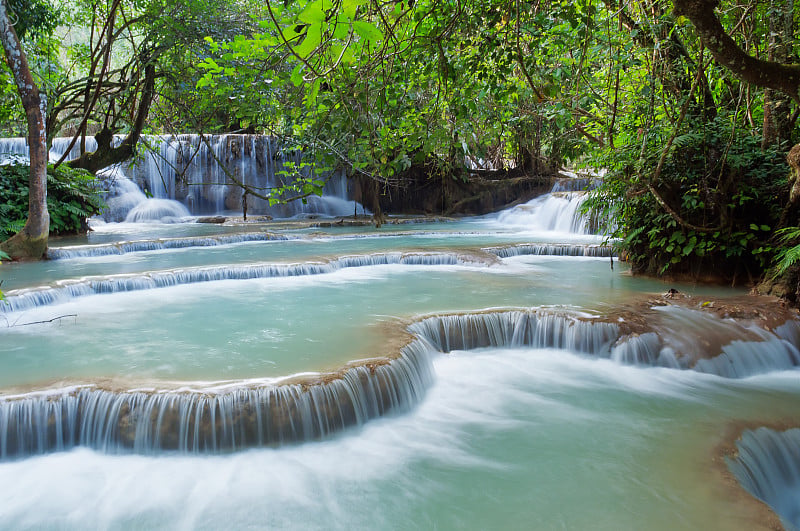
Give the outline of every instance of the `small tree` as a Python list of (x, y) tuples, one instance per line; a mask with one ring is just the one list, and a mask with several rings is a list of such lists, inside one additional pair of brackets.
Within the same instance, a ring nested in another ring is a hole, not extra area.
[(7, 0), (0, 0), (0, 39), (27, 118), (30, 162), (28, 219), (21, 231), (11, 238), (0, 244), (0, 250), (15, 259), (39, 259), (43, 257), (47, 249), (49, 230), (49, 214), (47, 206), (47, 168), (48, 156), (46, 144), (46, 100), (34, 81), (17, 33), (10, 19), (10, 12)]

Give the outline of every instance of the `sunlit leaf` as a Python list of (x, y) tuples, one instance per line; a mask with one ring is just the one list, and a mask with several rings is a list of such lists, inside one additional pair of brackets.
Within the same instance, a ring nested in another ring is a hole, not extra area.
[(325, 9), (331, 7), (331, 3), (330, 0), (314, 0), (302, 11), (298, 17), (299, 20), (311, 24), (320, 23), (325, 21), (326, 17)]

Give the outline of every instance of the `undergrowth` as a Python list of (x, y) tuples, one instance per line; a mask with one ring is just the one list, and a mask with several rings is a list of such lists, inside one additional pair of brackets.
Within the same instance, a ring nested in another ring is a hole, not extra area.
[(664, 275), (713, 276), (733, 282), (755, 280), (769, 268), (781, 246), (773, 239), (787, 197), (789, 169), (781, 150), (761, 148), (758, 137), (731, 128), (728, 122), (717, 120), (711, 123), (688, 125), (684, 134), (675, 137), (659, 175), (656, 170), (669, 130), (654, 131), (640, 144), (611, 153), (604, 162), (609, 171), (600, 187), (592, 193), (585, 207), (603, 219), (608, 219), (607, 234), (618, 241), (617, 245), (636, 271), (659, 276)]
[[(101, 199), (95, 178), (91, 173), (61, 165), (57, 170), (48, 165), (47, 186), (47, 200), (50, 217), (50, 233), (54, 235), (86, 232), (88, 218), (99, 213), (106, 206)], [(23, 228), (28, 215), (28, 195), (29, 165), (1, 165), (0, 170), (0, 241), (7, 239)]]

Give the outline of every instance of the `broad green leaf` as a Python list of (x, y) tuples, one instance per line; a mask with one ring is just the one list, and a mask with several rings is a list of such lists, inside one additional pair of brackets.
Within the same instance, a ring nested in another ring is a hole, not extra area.
[(303, 58), (307, 57), (320, 45), (322, 37), (322, 24), (313, 24), (308, 29), (305, 37), (303, 41), (300, 45), (295, 47), (295, 52)]
[(331, 3), (330, 0), (314, 0), (302, 11), (298, 17), (300, 21), (312, 24), (324, 22), (326, 17), (325, 9), (331, 7)]
[(383, 39), (383, 33), (377, 27), (370, 23), (365, 21), (353, 21), (353, 26), (354, 30), (360, 37), (373, 43), (376, 43)]
[(346, 40), (350, 31), (350, 24), (341, 22), (342, 21), (335, 21), (335, 26), (333, 34), (335, 38), (342, 40)]

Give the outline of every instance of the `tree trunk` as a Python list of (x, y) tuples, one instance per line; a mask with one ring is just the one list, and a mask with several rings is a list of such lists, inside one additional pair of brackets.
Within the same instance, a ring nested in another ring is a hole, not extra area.
[[(791, 100), (787, 95), (767, 89), (764, 94), (764, 112), (762, 136), (762, 149), (774, 145), (780, 146), (785, 143), (790, 145), (793, 122), (791, 118)], [(772, 0), (771, 5), (771, 15), (769, 25), (769, 43), (768, 60), (783, 63), (790, 61), (792, 53), (794, 0)]]
[(97, 150), (93, 152), (85, 152), (78, 158), (69, 162), (68, 165), (73, 168), (82, 168), (92, 173), (116, 163), (127, 161), (135, 155), (137, 143), (146, 124), (146, 119), (155, 94), (155, 86), (156, 72), (154, 63), (148, 63), (144, 69), (145, 77), (137, 113), (131, 130), (118, 146), (113, 147), (114, 136), (111, 130), (105, 127), (99, 131), (95, 137), (97, 144)]
[(6, 0), (0, 0), (0, 39), (26, 115), (28, 127), (28, 140), (30, 156), (29, 199), (28, 219), (20, 232), (0, 245), (0, 249), (15, 259), (40, 259), (46, 254), (49, 232), (49, 213), (47, 207), (47, 168), (48, 156), (46, 144), (46, 99), (33, 81), (26, 57), (14, 28), (10, 21)]
[(773, 61), (766, 61), (751, 56), (739, 47), (723, 27), (715, 12), (718, 0), (674, 0), (674, 14), (686, 16), (696, 28), (702, 42), (711, 53), (715, 60), (742, 81), (761, 87), (776, 90), (786, 95), (795, 101), (800, 102), (800, 66)]

